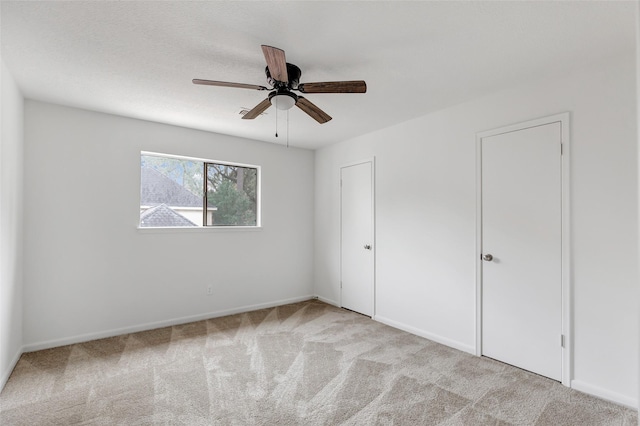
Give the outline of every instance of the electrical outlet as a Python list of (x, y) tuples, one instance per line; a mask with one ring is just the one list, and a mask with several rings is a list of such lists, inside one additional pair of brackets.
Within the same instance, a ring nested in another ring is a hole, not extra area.
[(213, 289), (211, 285), (210, 284), (207, 288), (207, 295), (209, 295), (209, 296), (213, 294)]

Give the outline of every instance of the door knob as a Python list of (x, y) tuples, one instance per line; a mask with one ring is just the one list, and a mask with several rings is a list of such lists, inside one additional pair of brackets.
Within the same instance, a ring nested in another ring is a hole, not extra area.
[(490, 254), (485, 254), (487, 255), (482, 255), (482, 260), (487, 261), (489, 262), (493, 260), (493, 256)]
[(371, 250), (371, 245), (364, 245), (364, 249), (369, 250)]

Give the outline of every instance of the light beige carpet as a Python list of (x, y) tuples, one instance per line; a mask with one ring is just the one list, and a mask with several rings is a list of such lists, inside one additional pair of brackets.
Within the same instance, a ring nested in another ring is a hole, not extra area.
[(316, 301), (311, 301), (25, 354), (24, 353), (0, 397), (0, 425), (7, 425), (360, 425), (638, 425), (635, 411), (573, 391), (555, 382), (492, 360), (476, 357), (378, 323), (366, 317)]

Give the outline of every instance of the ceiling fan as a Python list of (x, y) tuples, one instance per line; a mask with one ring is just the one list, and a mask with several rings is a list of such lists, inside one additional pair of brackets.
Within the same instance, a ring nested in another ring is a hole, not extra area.
[(270, 89), (264, 86), (257, 85), (207, 80), (197, 79), (192, 80), (193, 84), (251, 89), (263, 91), (270, 90), (268, 97), (244, 115), (242, 119), (255, 119), (272, 105), (281, 110), (288, 110), (295, 105), (322, 125), (333, 118), (303, 96), (296, 95), (292, 91), (297, 91), (305, 94), (326, 93), (366, 93), (366, 83), (362, 80), (350, 81), (299, 83), (301, 72), (300, 68), (293, 64), (286, 62), (285, 52), (281, 49), (270, 46), (262, 45), (262, 49), (267, 65), (265, 71)]

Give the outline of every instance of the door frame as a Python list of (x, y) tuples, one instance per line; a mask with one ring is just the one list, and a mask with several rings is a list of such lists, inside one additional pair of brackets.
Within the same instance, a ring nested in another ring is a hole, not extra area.
[(340, 229), (340, 263), (339, 261), (340, 273), (339, 302), (341, 308), (343, 307), (342, 298), (342, 282), (343, 264), (342, 229), (342, 169), (367, 163), (371, 163), (371, 232), (372, 238), (373, 274), (373, 287), (372, 314), (371, 318), (375, 320), (376, 310), (376, 254), (377, 250), (376, 239), (376, 233), (375, 194), (375, 156), (374, 156), (357, 161), (355, 161), (344, 164), (339, 167), (339, 192), (340, 202), (339, 200), (340, 209), (339, 213), (340, 217), (339, 223)]
[(563, 337), (562, 358), (562, 384), (570, 388), (573, 374), (573, 331), (572, 310), (573, 292), (571, 276), (570, 227), (570, 113), (566, 112), (485, 131), (476, 134), (476, 315), (475, 348), (477, 357), (482, 355), (482, 274), (483, 262), (481, 261), (482, 243), (482, 139), (489, 137), (553, 123), (561, 123), (561, 258), (561, 289), (562, 319), (561, 332)]

